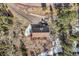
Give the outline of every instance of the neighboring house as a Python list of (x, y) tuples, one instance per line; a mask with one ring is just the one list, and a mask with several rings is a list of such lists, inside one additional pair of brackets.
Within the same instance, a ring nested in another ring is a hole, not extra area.
[(75, 31), (75, 35), (79, 36), (79, 26), (76, 26)]
[(73, 54), (77, 56), (78, 54), (79, 56), (79, 42), (78, 41), (74, 41), (73, 45), (72, 43), (72, 48)]
[(54, 44), (53, 51), (54, 55), (60, 55), (64, 52), (63, 51), (61, 44), (61, 39), (60, 41), (58, 37), (54, 42)]
[(77, 52), (78, 56), (79, 54), (79, 43), (78, 43), (76, 48)]

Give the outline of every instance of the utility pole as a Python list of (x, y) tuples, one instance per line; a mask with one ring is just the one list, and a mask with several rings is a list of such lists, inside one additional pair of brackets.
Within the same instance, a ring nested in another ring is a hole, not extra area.
[(53, 20), (53, 12), (52, 5), (50, 5), (50, 15), (52, 22)]
[(77, 3), (77, 16), (78, 20), (77, 23), (79, 26), (79, 3)]
[(46, 10), (46, 3), (41, 3), (42, 10)]

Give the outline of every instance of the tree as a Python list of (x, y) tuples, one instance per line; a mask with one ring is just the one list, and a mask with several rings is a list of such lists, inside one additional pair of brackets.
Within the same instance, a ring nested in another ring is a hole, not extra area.
[(13, 52), (12, 54), (13, 50), (11, 49), (13, 49), (9, 43), (10, 42), (7, 38), (7, 40), (1, 40), (0, 43), (0, 56), (6, 56), (13, 55)]
[(27, 48), (26, 50), (25, 45), (23, 41), (21, 40), (20, 39), (20, 44), (21, 44), (20, 48), (22, 52), (23, 57), (24, 56), (27, 56)]
[(46, 10), (46, 3), (41, 3), (42, 10)]

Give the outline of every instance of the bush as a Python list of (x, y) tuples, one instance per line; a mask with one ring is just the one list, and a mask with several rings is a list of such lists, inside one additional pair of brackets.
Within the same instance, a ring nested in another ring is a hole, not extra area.
[(13, 24), (13, 23), (12, 19), (6, 18), (3, 20), (5, 24)]

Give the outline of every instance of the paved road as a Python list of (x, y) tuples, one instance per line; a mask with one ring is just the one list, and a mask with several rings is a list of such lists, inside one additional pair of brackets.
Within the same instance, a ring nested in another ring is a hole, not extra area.
[(30, 21), (32, 23), (37, 23), (42, 19), (40, 17), (32, 16), (34, 15), (26, 14), (26, 13), (21, 10), (23, 9), (19, 10), (21, 9), (17, 9), (16, 4), (8, 4), (8, 5), (12, 10), (13, 8), (13, 12), (14, 11), (19, 15)]

